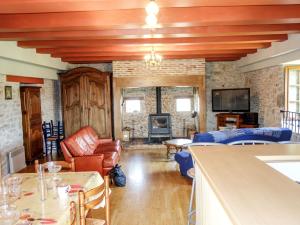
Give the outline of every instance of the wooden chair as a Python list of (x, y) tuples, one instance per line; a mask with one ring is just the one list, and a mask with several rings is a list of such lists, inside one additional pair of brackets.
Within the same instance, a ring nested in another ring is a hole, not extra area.
[[(73, 157), (71, 160), (71, 163), (69, 163), (65, 161), (53, 161), (55, 164), (60, 165), (62, 166), (62, 170), (65, 171), (75, 172), (75, 165)], [(38, 170), (39, 162), (38, 160), (35, 160), (35, 172), (39, 171)], [(47, 162), (41, 164), (44, 166), (47, 166)]]
[(76, 225), (76, 217), (77, 219), (76, 210), (76, 203), (73, 201), (71, 201), (70, 204), (70, 225)]
[[(109, 190), (109, 177), (105, 175), (104, 179), (104, 183), (101, 185), (97, 187), (86, 192), (82, 191), (83, 190), (79, 191), (79, 207), (80, 221), (80, 225), (110, 225), (110, 221)], [(87, 218), (86, 216), (89, 211), (99, 205), (105, 198), (105, 220), (98, 219), (92, 218)], [(89, 200), (92, 198), (94, 200)]]
[(57, 150), (58, 152), (58, 136), (53, 134), (53, 129), (51, 123), (49, 123), (43, 122), (42, 127), (43, 134), (44, 138), (46, 155), (48, 155), (48, 152), (49, 150), (52, 157), (52, 152), (53, 148)]

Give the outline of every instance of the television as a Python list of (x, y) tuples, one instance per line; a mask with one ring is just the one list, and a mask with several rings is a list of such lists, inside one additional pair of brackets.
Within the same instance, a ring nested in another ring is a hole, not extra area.
[(237, 88), (235, 89), (213, 89), (212, 92), (212, 111), (215, 112), (250, 112), (250, 88)]

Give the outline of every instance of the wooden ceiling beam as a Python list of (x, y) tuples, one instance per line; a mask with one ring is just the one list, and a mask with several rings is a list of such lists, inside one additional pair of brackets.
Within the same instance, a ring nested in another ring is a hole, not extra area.
[[(54, 53), (50, 55), (53, 57), (59, 58), (66, 57), (103, 57), (108, 56), (106, 57), (119, 56), (144, 56), (144, 55), (149, 52), (91, 52), (71, 53), (66, 52), (64, 53)], [(243, 55), (257, 52), (257, 50), (251, 50), (243, 49), (241, 50), (210, 50), (200, 51), (202, 50), (196, 51), (175, 51), (161, 52), (157, 52), (165, 56), (175, 56), (195, 55), (216, 54), (220, 55), (233, 54), (241, 54)]]
[(173, 38), (157, 38), (149, 39), (151, 38), (137, 39), (113, 39), (91, 40), (60, 40), (52, 41), (54, 40), (36, 41), (19, 41), (18, 46), (22, 47), (37, 48), (60, 47), (72, 47), (89, 46), (93, 46), (121, 44), (125, 45), (150, 44), (175, 44), (212, 43), (267, 43), (277, 41), (282, 41), (287, 40), (288, 36), (285, 34), (278, 34), (276, 35), (262, 35), (240, 36), (223, 36), (211, 37)]
[[(54, 53), (50, 55), (55, 58), (74, 57), (104, 57), (125, 56), (143, 56), (149, 52), (97, 52), (85, 52), (81, 53)], [(234, 54), (241, 55), (245, 55), (256, 52), (256, 50), (249, 51), (245, 50), (241, 51), (242, 50), (228, 50), (222, 51), (223, 50), (219, 51), (175, 51), (161, 52), (157, 52), (164, 56), (178, 56), (193, 55), (197, 56), (202, 55), (230, 55)]]
[[(266, 48), (272, 45), (269, 43), (252, 43), (250, 44), (198, 44), (182, 45), (166, 44), (159, 46), (155, 46), (155, 51), (187, 51), (208, 50), (225, 50), (248, 49), (252, 49)], [(57, 53), (61, 53), (68, 52), (68, 53), (95, 52), (143, 52), (151, 50), (151, 46), (131, 45), (132, 46), (116, 45), (106, 46), (101, 47), (97, 46), (84, 47), (62, 48), (38, 48), (36, 53), (42, 53), (46, 54), (53, 53), (51, 54)]]
[[(160, 25), (172, 27), (181, 26), (181, 27), (211, 25), (238, 25), (261, 24), (271, 24), (300, 23), (300, 5), (265, 5), (263, 6), (246, 6), (224, 7), (214, 7), (170, 8), (162, 8), (159, 15)], [(145, 13), (144, 9), (132, 9), (128, 10), (113, 10), (82, 12), (54, 13), (18, 14), (0, 14), (0, 32), (17, 31), (39, 31), (72, 30), (94, 29), (107, 28), (139, 28), (144, 26)]]
[[(231, 36), (254, 35), (262, 35), (283, 34), (300, 32), (300, 24), (265, 24), (261, 25), (243, 25), (213, 26), (179, 27), (169, 27), (159, 28), (155, 30), (154, 38), (165, 38), (188, 37), (200, 37), (223, 36)], [(147, 38), (151, 37), (151, 31), (148, 29), (118, 29), (96, 30), (65, 31), (51, 31), (29, 32), (0, 32), (0, 40), (69, 40), (110, 39), (128, 39)]]
[[(64, 57), (63, 56), (62, 61), (67, 62), (96, 62), (111, 61), (130, 60), (143, 60), (144, 58), (144, 56), (117, 56), (109, 57), (105, 56), (103, 57)], [(217, 55), (209, 54), (211, 55), (203, 55), (193, 56), (187, 55), (183, 56), (169, 55), (171, 56), (165, 56), (164, 59), (179, 59), (198, 58), (240, 58), (246, 55), (237, 54)]]
[[(113, 0), (115, 1), (107, 0), (25, 0), (11, 0), (7, 1), (0, 1), (0, 14), (17, 13), (36, 13), (59, 12), (85, 11), (106, 10), (128, 9), (137, 8), (144, 8), (148, 1), (149, 0), (138, 0), (134, 1), (122, 0)], [(295, 4), (299, 4), (299, 0), (230, 0), (225, 1), (219, 0), (184, 0), (186, 1), (178, 0), (159, 0), (158, 4), (161, 8), (168, 7), (184, 7), (207, 6), (230, 6), (253, 5), (272, 5)]]

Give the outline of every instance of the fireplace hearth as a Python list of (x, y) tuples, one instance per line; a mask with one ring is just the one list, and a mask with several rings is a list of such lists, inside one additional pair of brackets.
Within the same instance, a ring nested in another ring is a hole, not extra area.
[(171, 115), (168, 113), (162, 113), (161, 94), (161, 87), (156, 87), (156, 107), (157, 113), (155, 114), (149, 114), (148, 125), (148, 140), (150, 143), (152, 138), (160, 138), (167, 137), (171, 139), (172, 138), (171, 119)]

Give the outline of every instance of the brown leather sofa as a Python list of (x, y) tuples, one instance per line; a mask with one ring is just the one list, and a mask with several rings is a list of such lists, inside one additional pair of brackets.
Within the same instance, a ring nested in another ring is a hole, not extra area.
[(67, 162), (71, 162), (71, 159), (74, 158), (75, 166), (75, 171), (97, 171), (103, 176), (107, 175), (112, 168), (118, 163), (120, 159), (121, 149), (120, 140), (114, 141), (111, 139), (99, 139), (95, 131), (89, 126), (87, 126), (82, 128), (72, 135), (60, 142), (61, 147), (64, 157)]

